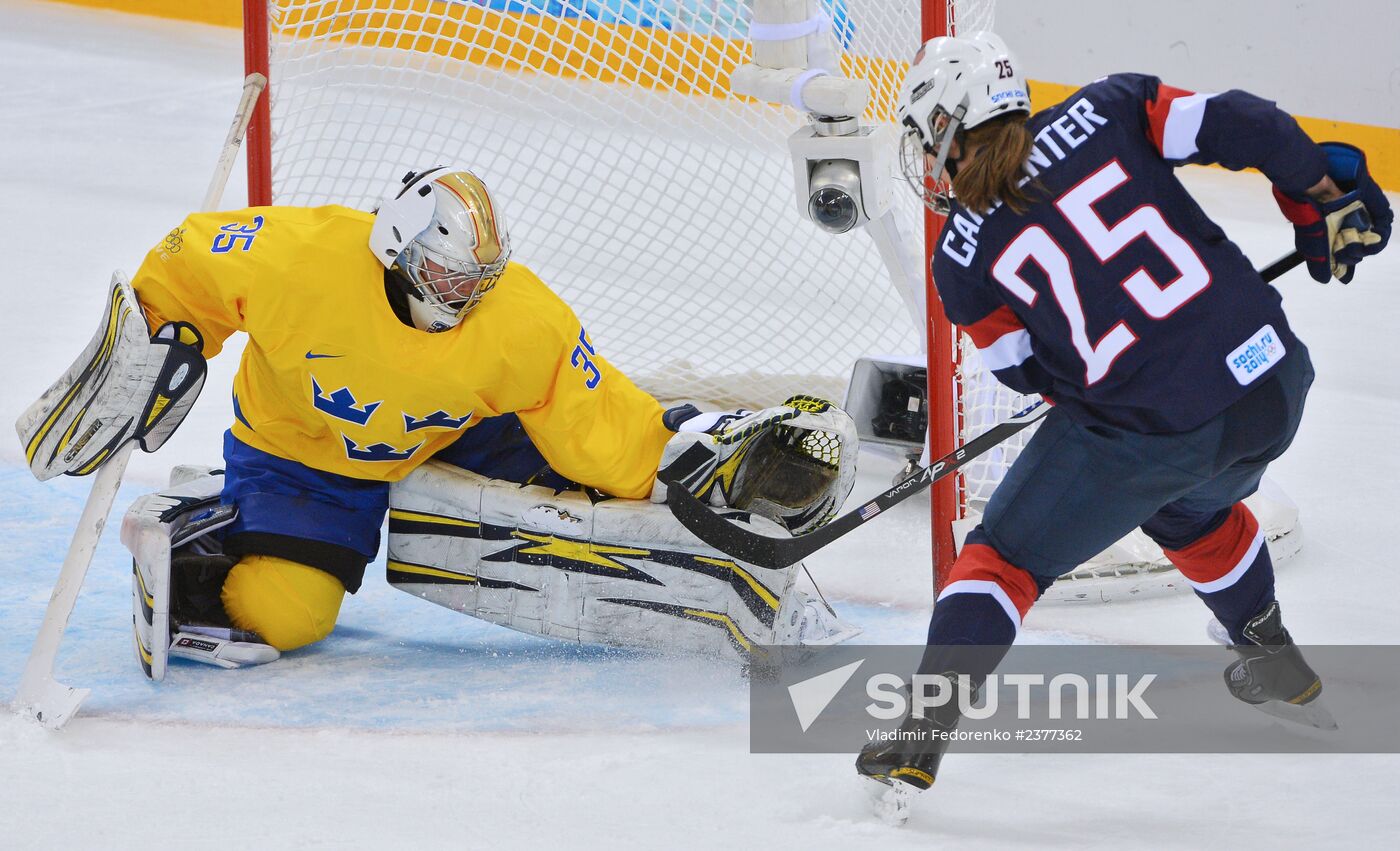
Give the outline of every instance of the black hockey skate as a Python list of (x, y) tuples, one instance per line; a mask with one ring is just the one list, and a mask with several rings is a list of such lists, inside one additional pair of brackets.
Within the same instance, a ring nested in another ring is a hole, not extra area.
[(204, 625), (214, 627), (232, 627), (221, 601), (222, 585), (232, 567), (237, 563), (237, 559), (221, 554), (194, 554), (178, 552), (171, 557), (171, 614), (178, 627), (189, 625)]
[[(856, 768), (859, 774), (879, 784), (871, 787), (875, 812), (888, 824), (899, 826), (906, 822), (913, 797), (933, 785), (941, 761), (949, 743), (948, 734), (955, 730), (960, 719), (957, 685), (950, 700), (942, 705), (925, 710), (923, 718), (917, 718), (912, 713), (906, 716), (891, 739), (871, 742), (862, 749), (856, 760)], [(959, 682), (957, 674), (950, 672), (945, 675), (954, 684)]]
[(1248, 622), (1242, 631), (1250, 643), (1230, 646), (1241, 658), (1224, 669), (1225, 684), (1234, 697), (1274, 717), (1326, 730), (1339, 729), (1336, 721), (1320, 700), (1322, 682), (1308, 664), (1282, 624), (1279, 604), (1275, 600)]
[(235, 627), (222, 605), (221, 592), (224, 581), (237, 559), (219, 553), (209, 554), (176, 553), (171, 558), (171, 621), (172, 633), (169, 655), (226, 668), (233, 668), (275, 661), (281, 655), (256, 633)]

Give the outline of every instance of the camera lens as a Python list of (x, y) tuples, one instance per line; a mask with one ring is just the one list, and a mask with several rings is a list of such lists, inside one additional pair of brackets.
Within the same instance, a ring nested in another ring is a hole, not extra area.
[(809, 213), (812, 220), (826, 231), (837, 234), (845, 233), (852, 229), (859, 220), (859, 211), (856, 202), (846, 190), (836, 186), (825, 186), (812, 193), (809, 202)]

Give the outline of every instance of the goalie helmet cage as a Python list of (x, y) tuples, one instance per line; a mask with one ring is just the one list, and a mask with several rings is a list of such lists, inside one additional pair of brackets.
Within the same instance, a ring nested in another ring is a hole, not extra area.
[[(932, 454), (938, 457), (1026, 405), (979, 368), (975, 350), (944, 321), (930, 280), (898, 290), (873, 241), (861, 232), (831, 237), (802, 220), (795, 209), (786, 139), (806, 115), (731, 94), (728, 73), (747, 56), (748, 0), (244, 0), (246, 69), (268, 75), (268, 95), (259, 102), (247, 142), (250, 204), (339, 204), (371, 210), (388, 185), (407, 171), (441, 163), (471, 167), (502, 199), (518, 259), (534, 269), (573, 306), (612, 362), (662, 400), (688, 399), (716, 407), (761, 407), (801, 392), (839, 399), (857, 356), (920, 351), (928, 338)], [(892, 121), (907, 61), (923, 40), (936, 35), (991, 28), (994, 0), (823, 0), (841, 56), (841, 73), (870, 81), (871, 101), (864, 122)], [(934, 577), (944, 575), (954, 559), (953, 521), (976, 513), (1024, 441), (1017, 439), (938, 487), (933, 497)], [(910, 193), (896, 186), (896, 216), (924, 259), (941, 225)]]

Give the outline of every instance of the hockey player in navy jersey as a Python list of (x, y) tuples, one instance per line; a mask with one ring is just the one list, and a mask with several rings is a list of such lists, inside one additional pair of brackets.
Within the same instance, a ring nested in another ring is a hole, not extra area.
[[(980, 32), (966, 38), (936, 38), (922, 47), (907, 77), (898, 116), (905, 127), (904, 172), (926, 203), (950, 215), (934, 251), (933, 274), (947, 317), (969, 335), (997, 379), (1016, 391), (1041, 394), (1055, 406), (990, 500), (981, 524), (970, 533), (932, 615), (921, 674), (965, 673), (976, 684), (1000, 661), (1030, 607), (1053, 581), (1138, 526), (1159, 544), (1224, 629), (1214, 630), (1238, 655), (1225, 674), (1233, 696), (1271, 712), (1323, 726), (1329, 722), (1314, 702), (1322, 687), (1282, 625), (1270, 558), (1258, 523), (1241, 501), (1256, 490), (1267, 465), (1286, 450), (1298, 426), (1313, 373), (1307, 349), (1290, 328), (1279, 297), (1177, 180), (1173, 169), (1188, 162), (1257, 169), (1269, 178), (1313, 278), (1349, 282), (1360, 260), (1385, 248), (1394, 216), (1356, 147), (1314, 142), (1275, 104), (1241, 91), (1194, 94), (1139, 74), (1117, 74), (1096, 81), (1035, 116), (1019, 63), (998, 36)], [(957, 725), (956, 699), (927, 719), (906, 718), (907, 736), (864, 749), (857, 770), (903, 791), (931, 786), (947, 740), (928, 733)], [(933, 190), (939, 177), (952, 181), (953, 198)], [(963, 656), (960, 645), (1002, 649)]]

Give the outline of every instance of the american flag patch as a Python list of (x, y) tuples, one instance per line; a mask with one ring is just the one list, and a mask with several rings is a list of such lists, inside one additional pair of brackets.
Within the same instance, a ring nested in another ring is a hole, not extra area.
[(879, 505), (875, 503), (870, 503), (860, 509), (858, 513), (862, 521), (867, 521), (872, 517), (880, 513), (881, 509)]

